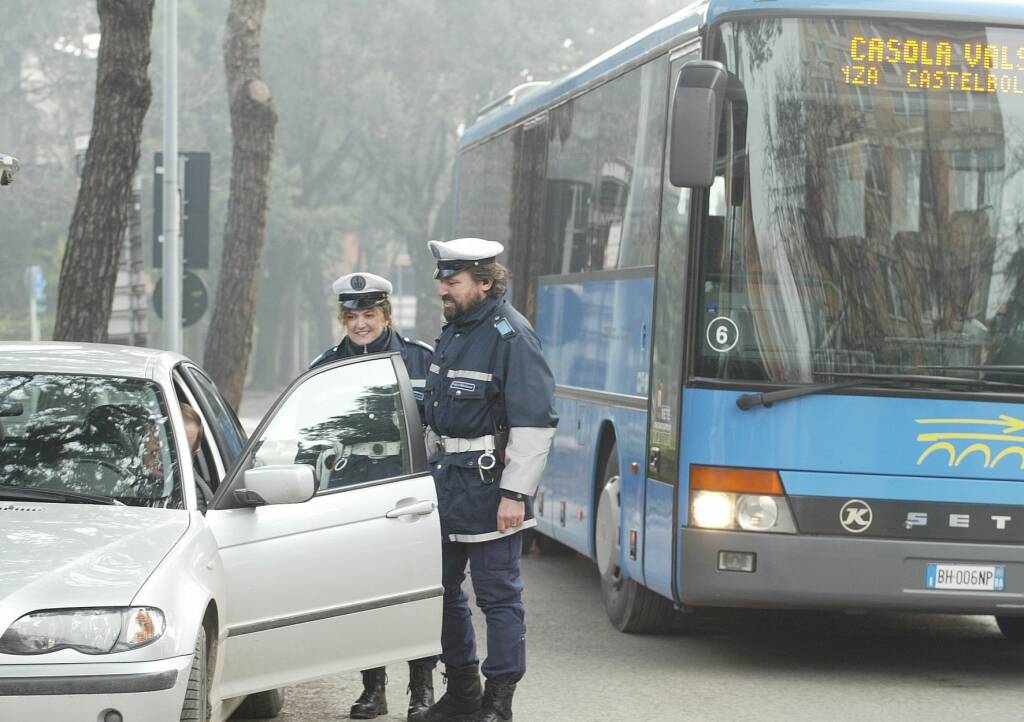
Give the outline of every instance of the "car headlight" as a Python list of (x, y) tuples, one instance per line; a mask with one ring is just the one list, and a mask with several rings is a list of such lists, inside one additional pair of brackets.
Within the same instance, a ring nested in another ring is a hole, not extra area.
[(127, 608), (92, 608), (37, 611), (23, 616), (11, 624), (0, 639), (0, 653), (23, 655), (42, 654), (68, 648), (87, 654), (102, 654), (131, 650), (147, 645), (160, 638), (165, 630), (164, 614), (159, 610), (149, 607), (131, 607)]

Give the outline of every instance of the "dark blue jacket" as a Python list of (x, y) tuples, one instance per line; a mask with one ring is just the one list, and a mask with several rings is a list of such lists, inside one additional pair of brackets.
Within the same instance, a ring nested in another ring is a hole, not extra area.
[[(438, 435), (465, 439), (506, 432), (513, 427), (554, 428), (558, 423), (553, 406), (554, 379), (541, 351), (540, 341), (528, 321), (508, 301), (488, 298), (464, 316), (444, 325), (427, 373), (423, 420)], [(435, 449), (428, 449), (437, 488), (443, 533), (448, 537), (478, 537), (483, 540), (495, 532), (497, 507), (500, 501), (501, 458), (491, 474), (481, 474), (477, 467), (481, 452), (448, 453)], [(533, 520), (531, 500), (527, 498), (526, 520)]]
[(423, 415), (422, 401), (423, 403), (425, 379), (433, 350), (428, 344), (402, 336), (392, 329), (387, 329), (380, 337), (366, 346), (360, 346), (351, 342), (346, 336), (340, 344), (325, 351), (310, 364), (310, 368), (362, 354), (383, 353), (393, 351), (400, 352), (411, 381), (421, 419)]

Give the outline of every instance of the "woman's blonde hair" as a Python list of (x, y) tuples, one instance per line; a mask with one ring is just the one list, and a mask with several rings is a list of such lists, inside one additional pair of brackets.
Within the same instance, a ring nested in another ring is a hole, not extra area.
[[(380, 309), (383, 313), (385, 324), (389, 329), (392, 324), (392, 309), (389, 298), (370, 308)], [(366, 309), (349, 309), (339, 306), (339, 320), (344, 322), (346, 312), (353, 312), (357, 310), (368, 310)]]

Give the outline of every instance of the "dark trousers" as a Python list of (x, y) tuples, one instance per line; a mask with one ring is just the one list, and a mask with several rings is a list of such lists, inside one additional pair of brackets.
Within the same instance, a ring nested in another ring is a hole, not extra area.
[[(436, 665), (439, 658), (437, 655), (429, 657), (415, 660), (411, 660), (407, 663), (412, 667), (420, 668), (427, 672), (432, 672)], [(385, 667), (381, 667), (364, 670), (361, 672), (368, 672), (376, 670), (385, 670)]]
[(520, 571), (522, 544), (521, 532), (490, 541), (477, 543), (446, 542), (442, 544), (442, 581), (444, 589), (442, 628), (442, 660), (447, 667), (458, 667), (479, 662), (467, 595), (461, 590), (468, 564), (477, 604), (486, 617), (488, 656), (481, 669), (487, 679), (502, 683), (517, 683), (525, 673), (525, 633), (524, 610), (521, 595), (523, 587)]

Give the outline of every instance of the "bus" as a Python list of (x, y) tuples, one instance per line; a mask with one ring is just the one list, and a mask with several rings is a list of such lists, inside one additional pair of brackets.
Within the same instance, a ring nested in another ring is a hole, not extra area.
[(560, 423), (535, 506), (542, 549), (561, 544), (596, 561), (606, 613), (620, 631), (658, 630), (679, 610), (709, 607), (880, 610), (993, 615), (1007, 639), (1024, 640), (1024, 137), (1024, 3), (995, 0), (703, 0), (683, 9), (558, 81), (512, 92), (484, 111), (461, 135), (453, 186), (453, 236), (477, 236), (505, 243), (514, 303), (533, 320), (554, 373)]

